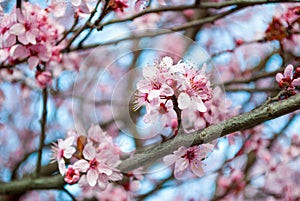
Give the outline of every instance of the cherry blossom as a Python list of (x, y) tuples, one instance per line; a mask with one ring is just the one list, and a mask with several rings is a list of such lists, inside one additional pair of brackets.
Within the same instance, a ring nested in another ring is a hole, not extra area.
[(167, 165), (171, 165), (175, 163), (174, 173), (175, 177), (175, 178), (180, 179), (184, 174), (187, 170), (188, 170), (196, 176), (201, 177), (204, 173), (202, 166), (203, 164), (202, 160), (203, 161), (208, 153), (212, 150), (213, 146), (213, 145), (209, 144), (205, 144), (200, 146), (195, 146), (188, 148), (182, 146), (176, 151), (174, 151), (174, 154), (165, 156), (164, 161)]
[(91, 186), (95, 186), (97, 183), (100, 188), (105, 189), (108, 183), (108, 180), (111, 180), (116, 181), (122, 179), (122, 176), (117, 169), (114, 168), (109, 166), (106, 162), (110, 159), (107, 157), (111, 157), (115, 156), (111, 154), (109, 155), (105, 154), (107, 153), (96, 153), (96, 149), (93, 147), (91, 143), (88, 143), (85, 147), (83, 151), (83, 155), (85, 159), (82, 159), (74, 163), (74, 168), (80, 171), (80, 172), (87, 173), (86, 177), (87, 183)]
[[(64, 47), (57, 44), (63, 33), (64, 27), (54, 20), (50, 13), (38, 6), (27, 2), (23, 2), (22, 7), (22, 12), (18, 9), (14, 9), (11, 14), (5, 14), (1, 17), (0, 30), (0, 41), (1, 55), (0, 62), (5, 65), (9, 65), (21, 62), (28, 62), (28, 67), (33, 70), (40, 64), (46, 64), (55, 61), (60, 61), (60, 50)], [(41, 74), (35, 78), (41, 78)], [(44, 83), (38, 86), (44, 87)], [(41, 80), (37, 80), (38, 83), (41, 83)], [(43, 75), (49, 74), (47, 73)]]
[(285, 69), (283, 74), (281, 73), (277, 73), (276, 77), (276, 81), (277, 81), (280, 88), (284, 88), (289, 90), (293, 89), (297, 86), (300, 86), (300, 77), (299, 71), (300, 73), (300, 68), (296, 68), (296, 70), (294, 73), (294, 69), (293, 65), (289, 64)]
[(35, 77), (36, 75), (36, 81), (39, 87), (44, 88), (48, 85), (51, 84), (52, 80), (52, 76), (50, 72), (46, 71), (37, 71)]
[(206, 113), (207, 109), (204, 103), (212, 98), (212, 90), (210, 87), (210, 83), (205, 72), (205, 66), (200, 70), (196, 70), (192, 67), (190, 67), (182, 61), (180, 61), (175, 65), (172, 58), (167, 56), (162, 58), (160, 62), (153, 67), (148, 66), (143, 69), (144, 80), (140, 80), (137, 84), (137, 90), (134, 109), (138, 109), (141, 105), (146, 105), (147, 112), (144, 118), (145, 122), (148, 123), (155, 121), (160, 116), (165, 119), (165, 126), (170, 127), (174, 130), (179, 121), (176, 122), (178, 115), (174, 108), (178, 108), (181, 109), (182, 113), (197, 111)]
[(69, 159), (71, 158), (74, 153), (75, 153), (76, 149), (72, 146), (74, 142), (74, 137), (69, 137), (64, 140), (62, 139), (58, 139), (58, 143), (56, 144), (55, 142), (54, 145), (52, 147), (53, 155), (56, 160), (58, 163), (58, 167), (61, 174), (64, 175), (65, 173), (66, 168), (65, 166), (65, 162), (64, 158)]
[(74, 168), (72, 165), (69, 165), (65, 173), (65, 175), (64, 179), (67, 183), (71, 184), (75, 184), (79, 179), (80, 178), (80, 174), (79, 170), (75, 169)]

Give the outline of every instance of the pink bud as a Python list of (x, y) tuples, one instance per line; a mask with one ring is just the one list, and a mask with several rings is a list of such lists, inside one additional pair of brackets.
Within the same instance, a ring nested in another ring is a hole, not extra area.
[(52, 76), (50, 72), (46, 71), (40, 72), (42, 71), (37, 71), (35, 76), (36, 80), (37, 83), (39, 87), (44, 88), (49, 84), (51, 84), (52, 80)]

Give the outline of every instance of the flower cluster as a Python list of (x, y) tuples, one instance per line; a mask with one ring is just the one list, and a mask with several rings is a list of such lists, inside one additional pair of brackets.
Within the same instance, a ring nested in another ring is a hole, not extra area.
[(273, 18), (265, 32), (265, 40), (269, 41), (276, 40), (280, 42), (285, 50), (290, 51), (296, 55), (299, 55), (299, 51), (297, 47), (299, 44), (299, 25), (298, 27), (300, 16), (300, 7), (298, 6), (290, 5), (285, 8), (285, 12), (282, 13), (282, 12), (281, 8), (280, 11)]
[[(18, 9), (14, 9), (11, 13), (5, 14), (1, 17), (0, 24), (0, 64), (10, 66), (12, 66), (24, 61), (28, 61), (29, 68), (33, 70), (40, 64), (47, 64), (51, 61), (57, 61), (61, 60), (61, 55), (60, 51), (63, 47), (61, 45), (57, 45), (57, 43), (62, 36), (64, 29), (65, 28), (56, 22), (46, 10), (36, 5), (24, 2), (22, 5), (22, 10)], [(40, 85), (44, 85), (48, 83), (43, 83)]]
[(296, 94), (295, 89), (296, 86), (300, 86), (300, 67), (297, 67), (295, 71), (293, 65), (290, 64), (285, 68), (284, 73), (277, 73), (276, 77), (276, 81), (277, 81), (280, 88), (285, 89), (286, 89), (288, 93), (286, 95), (285, 93), (286, 98), (292, 95), (294, 95)]
[[(88, 131), (88, 136), (79, 136), (74, 132), (69, 132), (68, 136), (65, 140), (59, 139), (57, 144), (52, 147), (54, 157), (58, 163), (59, 170), (62, 175), (65, 175), (65, 181), (70, 184), (78, 183), (82, 186), (89, 186), (93, 187), (97, 185), (101, 190), (105, 189), (108, 184), (108, 181), (117, 181), (122, 179), (122, 173), (116, 168), (120, 162), (119, 156), (121, 152), (114, 144), (112, 137), (105, 132), (103, 132), (99, 126), (92, 126)], [(69, 159), (70, 164), (66, 168), (65, 159)]]
[(204, 174), (202, 166), (203, 165), (202, 161), (206, 158), (207, 154), (213, 149), (213, 145), (211, 144), (203, 144), (205, 145), (195, 146), (188, 148), (181, 146), (176, 152), (175, 150), (173, 154), (165, 156), (163, 160), (167, 165), (171, 165), (175, 163), (174, 176), (178, 179), (182, 178), (187, 171), (191, 172), (194, 175), (198, 177), (202, 176)]
[(181, 61), (174, 65), (172, 58), (168, 57), (164, 57), (159, 64), (154, 67), (150, 67), (148, 66), (143, 69), (143, 75), (145, 79), (138, 82), (137, 85), (137, 91), (134, 110), (144, 105), (146, 105), (147, 112), (144, 118), (145, 123), (156, 122), (160, 116), (162, 122), (165, 122), (165, 126), (176, 129), (178, 125), (178, 118), (181, 118), (181, 112), (188, 110), (203, 112), (208, 111), (204, 103), (212, 98), (212, 90), (210, 86), (210, 83), (205, 72), (205, 66), (201, 70), (197, 70), (194, 68), (189, 66), (185, 63)]

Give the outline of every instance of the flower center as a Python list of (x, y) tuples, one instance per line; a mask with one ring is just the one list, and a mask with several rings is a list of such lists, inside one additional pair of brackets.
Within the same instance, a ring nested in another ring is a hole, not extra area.
[(89, 162), (90, 166), (90, 168), (95, 169), (97, 168), (98, 163), (96, 159), (95, 158)]

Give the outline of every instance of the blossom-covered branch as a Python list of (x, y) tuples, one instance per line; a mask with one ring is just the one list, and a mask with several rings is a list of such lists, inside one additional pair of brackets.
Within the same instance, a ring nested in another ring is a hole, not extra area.
[(181, 146), (185, 146), (198, 145), (210, 142), (218, 138), (229, 134), (238, 131), (244, 130), (255, 126), (265, 121), (270, 120), (297, 110), (300, 109), (300, 94), (297, 95), (286, 100), (265, 105), (263, 105), (251, 111), (237, 116), (227, 120), (219, 124), (211, 126), (200, 131), (198, 131), (188, 135), (177, 135), (177, 137), (172, 140), (163, 143), (156, 146), (152, 146), (148, 149), (146, 149), (141, 153), (135, 155), (131, 158), (127, 159), (120, 164), (119, 169), (126, 172), (141, 166), (142, 165), (146, 165), (154, 161), (163, 156), (170, 154)]

